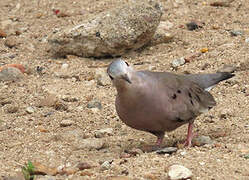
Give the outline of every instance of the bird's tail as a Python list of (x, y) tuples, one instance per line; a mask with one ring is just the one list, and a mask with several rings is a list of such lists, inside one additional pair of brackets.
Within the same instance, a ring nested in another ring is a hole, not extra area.
[(190, 80), (193, 81), (199, 85), (199, 86), (208, 91), (214, 86), (220, 82), (231, 78), (236, 75), (228, 72), (216, 72), (218, 73), (206, 74), (189, 74), (185, 76)]

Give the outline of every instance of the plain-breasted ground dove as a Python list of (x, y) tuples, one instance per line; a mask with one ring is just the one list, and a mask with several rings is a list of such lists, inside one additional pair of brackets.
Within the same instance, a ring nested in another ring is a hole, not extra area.
[(228, 79), (234, 76), (234, 74), (223, 72), (208, 74), (195, 74), (181, 75), (165, 72), (136, 71), (124, 61), (119, 59), (112, 62), (108, 67), (107, 72), (117, 90), (116, 104), (115, 102), (117, 112), (121, 120), (127, 125), (138, 130), (149, 132), (157, 136), (157, 145), (160, 146), (164, 137), (165, 131), (171, 131), (187, 123), (189, 124), (187, 138), (185, 144), (187, 146), (191, 146), (191, 141), (193, 137), (192, 129), (195, 118), (202, 113), (206, 112), (217, 104), (216, 103), (213, 97), (208, 91), (215, 85), (221, 81)]

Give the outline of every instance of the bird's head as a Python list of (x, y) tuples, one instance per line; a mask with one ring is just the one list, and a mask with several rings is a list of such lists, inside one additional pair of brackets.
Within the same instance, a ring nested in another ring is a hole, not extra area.
[(132, 83), (131, 81), (129, 72), (130, 68), (128, 63), (121, 59), (116, 59), (118, 60), (113, 61), (109, 66), (107, 70), (107, 72), (112, 81), (119, 80), (123, 80), (131, 84)]

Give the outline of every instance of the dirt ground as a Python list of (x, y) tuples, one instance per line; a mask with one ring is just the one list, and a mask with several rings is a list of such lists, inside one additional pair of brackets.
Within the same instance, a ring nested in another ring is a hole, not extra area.
[[(114, 104), (116, 91), (112, 85), (98, 86), (95, 77), (95, 71), (99, 68), (104, 69), (113, 59), (109, 58), (105, 59), (82, 58), (70, 56), (64, 59), (53, 59), (49, 53), (49, 46), (46, 40), (47, 36), (57, 29), (79, 23), (84, 19), (110, 8), (118, 6), (126, 2), (119, 0), (83, 0), (79, 1), (65, 0), (39, 0), (35, 1), (25, 0), (0, 0), (0, 21), (9, 24), (3, 30), (8, 34), (7, 38), (14, 38), (15, 45), (12, 49), (5, 45), (6, 38), (0, 38), (0, 65), (11, 63), (23, 64), (31, 69), (31, 73), (25, 75), (24, 79), (14, 83), (0, 82), (0, 98), (2, 102), (0, 106), (0, 176), (15, 175), (27, 161), (37, 161), (50, 167), (69, 166), (74, 166), (81, 162), (86, 162), (94, 166), (87, 170), (89, 176), (79, 171), (71, 175), (56, 175), (56, 179), (104, 179), (109, 176), (126, 176), (139, 179), (167, 179), (167, 168), (174, 164), (180, 164), (190, 169), (193, 173), (193, 179), (210, 179), (243, 180), (249, 179), (249, 160), (244, 157), (249, 154), (249, 43), (245, 41), (249, 36), (249, 20), (248, 15), (249, 3), (245, 0), (234, 0), (229, 7), (214, 7), (209, 5), (214, 0), (174, 0), (160, 1), (165, 9), (161, 20), (170, 24), (167, 31), (175, 36), (172, 42), (161, 44), (126, 54), (122, 57), (137, 69), (151, 69), (155, 71), (176, 71), (180, 73), (187, 71), (191, 73), (206, 72), (214, 72), (226, 65), (232, 65), (237, 67), (234, 78), (220, 84), (211, 91), (217, 101), (217, 106), (207, 113), (200, 116), (196, 119), (195, 131), (200, 135), (210, 136), (215, 144), (181, 149), (171, 155), (162, 155), (144, 152), (132, 157), (126, 158), (122, 155), (126, 150), (137, 149), (155, 143), (156, 138), (150, 134), (132, 129), (123, 124), (117, 117)], [(99, 150), (79, 149), (69, 140), (64, 136), (70, 132), (76, 132), (78, 136), (88, 139), (94, 138), (96, 129), (112, 128), (113, 132), (98, 139), (105, 142), (105, 147)], [(54, 94), (59, 98), (67, 97), (75, 100), (62, 100), (68, 109), (62, 110), (47, 106), (37, 107), (37, 103), (48, 93)], [(187, 131), (187, 124), (174, 131), (167, 134), (164, 141), (164, 146), (174, 146), (185, 139)], [(171, 62), (176, 59), (199, 51), (203, 48), (209, 48), (207, 52), (174, 70), (171, 67)], [(203, 22), (203, 27), (195, 31), (188, 30), (185, 24), (193, 20)], [(101, 110), (86, 108), (91, 99), (96, 99), (103, 105)], [(106, 170), (101, 169), (100, 163), (108, 160), (112, 161), (111, 167)], [(57, 76), (63, 63), (70, 65), (65, 72), (65, 76)], [(69, 17), (57, 17), (52, 9), (58, 9)], [(73, 123), (65, 128), (60, 125), (63, 120), (69, 120)], [(242, 35), (232, 36), (230, 30), (242, 30)], [(11, 113), (7, 110), (14, 106), (18, 112)], [(44, 68), (41, 74), (36, 72), (37, 66)], [(32, 107), (35, 112), (31, 113), (26, 112), (27, 107)]]

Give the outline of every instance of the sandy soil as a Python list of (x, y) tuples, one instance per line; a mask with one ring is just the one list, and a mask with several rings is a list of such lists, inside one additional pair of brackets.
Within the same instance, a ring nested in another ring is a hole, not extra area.
[[(11, 20), (5, 30), (7, 34), (21, 34), (6, 37), (12, 38), (16, 45), (12, 48), (5, 46), (5, 39), (0, 37), (0, 65), (11, 63), (22, 63), (31, 69), (31, 73), (26, 75), (24, 79), (14, 83), (0, 83), (0, 98), (2, 102), (0, 106), (0, 176), (15, 175), (28, 160), (37, 161), (52, 167), (57, 167), (65, 164), (73, 166), (80, 162), (86, 162), (97, 167), (89, 169), (91, 176), (82, 176), (80, 171), (72, 175), (57, 175), (55, 179), (103, 179), (109, 176), (126, 175), (132, 178), (143, 179), (167, 179), (167, 167), (173, 164), (181, 164), (193, 171), (193, 179), (239, 179), (249, 179), (249, 159), (244, 158), (249, 152), (249, 47), (245, 40), (249, 35), (249, 22), (248, 15), (249, 3), (245, 0), (234, 0), (229, 7), (210, 7), (211, 0), (176, 0), (161, 1), (165, 9), (162, 19), (170, 24), (167, 31), (175, 35), (172, 42), (145, 48), (141, 51), (130, 52), (122, 57), (131, 64), (143, 64), (133, 66), (137, 69), (151, 69), (155, 71), (175, 71), (169, 66), (173, 60), (207, 48), (209, 51), (178, 68), (177, 73), (187, 71), (191, 73), (206, 72), (214, 72), (228, 64), (238, 67), (234, 78), (220, 84), (212, 90), (218, 105), (208, 113), (197, 117), (195, 131), (200, 135), (210, 136), (216, 145), (196, 147), (181, 149), (171, 155), (161, 155), (154, 153), (141, 153), (136, 156), (128, 158), (121, 157), (125, 150), (137, 149), (155, 142), (156, 138), (150, 134), (134, 130), (124, 125), (118, 118), (115, 111), (114, 103), (116, 91), (112, 85), (98, 86), (94, 74), (98, 68), (105, 69), (112, 59), (95, 59), (70, 56), (64, 59), (53, 59), (48, 52), (49, 48), (46, 37), (58, 28), (62, 28), (73, 24), (77, 24), (82, 20), (108, 9), (124, 3), (120, 0), (86, 0), (78, 1), (56, 0), (52, 1), (46, 0), (31, 1), (27, 0), (1, 0), (0, 5), (0, 22)], [(109, 135), (99, 138), (106, 143), (105, 147), (99, 150), (77, 149), (71, 140), (65, 139), (65, 134), (72, 131), (76, 131), (84, 138), (94, 138), (94, 131), (106, 128), (112, 128), (113, 132)], [(72, 102), (62, 101), (69, 108), (66, 110), (56, 110), (55, 108), (45, 106), (40, 108), (36, 105), (47, 93), (54, 94), (60, 98), (67, 97), (78, 99)], [(187, 129), (186, 125), (166, 135), (164, 142), (165, 146), (174, 146), (185, 139)], [(187, 30), (185, 24), (193, 20), (205, 23), (202, 28), (195, 31)], [(93, 110), (86, 107), (91, 99), (97, 99), (102, 105), (102, 110)], [(113, 160), (111, 167), (103, 172), (100, 167), (100, 163), (107, 160)], [(52, 8), (59, 9), (70, 16), (57, 18)], [(61, 127), (60, 123), (64, 120), (70, 120), (74, 123), (67, 127)], [(241, 30), (244, 34), (231, 37), (230, 30)], [(60, 70), (62, 63), (66, 63), (70, 66), (65, 72)], [(36, 72), (37, 65), (44, 68), (42, 75)], [(26, 112), (26, 107), (34, 107), (34, 112), (30, 114)], [(9, 113), (7, 108), (17, 107), (17, 112)], [(65, 73), (65, 76), (57, 76), (57, 73)]]

